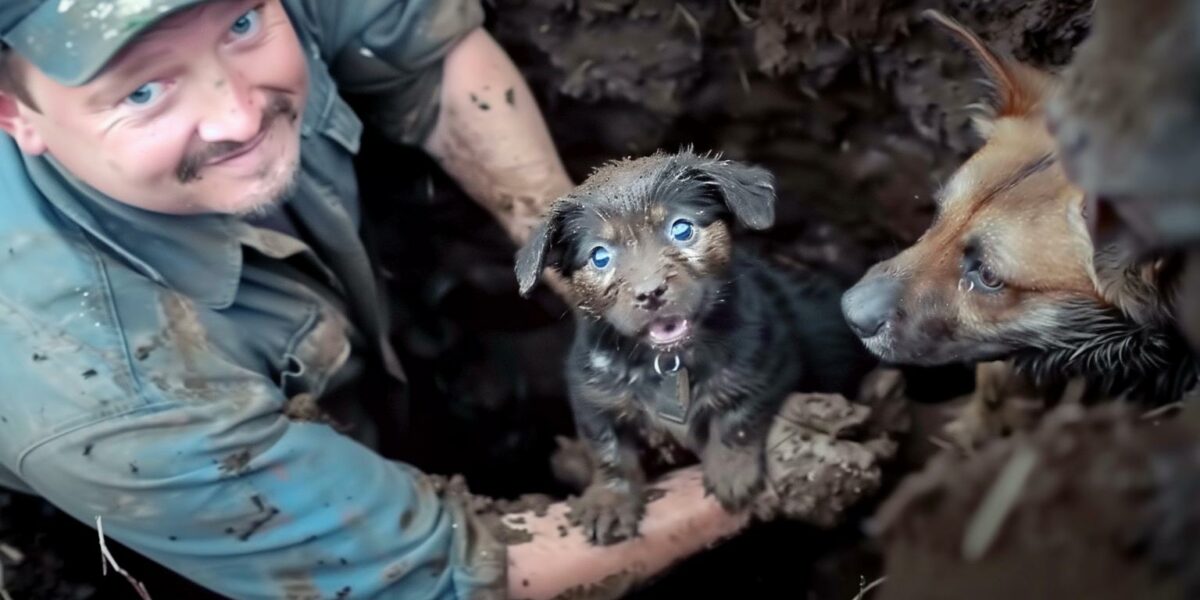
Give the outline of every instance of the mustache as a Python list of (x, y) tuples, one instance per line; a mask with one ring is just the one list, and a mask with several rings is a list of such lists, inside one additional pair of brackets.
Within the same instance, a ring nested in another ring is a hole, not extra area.
[[(242, 149), (247, 143), (226, 141), (212, 143), (190, 153), (182, 159), (176, 171), (177, 178), (182, 183), (186, 184), (200, 179), (200, 172), (206, 164), (214, 159), (234, 153)], [(271, 128), (279, 118), (285, 118), (290, 122), (294, 122), (298, 119), (299, 114), (294, 104), (290, 98), (282, 94), (274, 94), (263, 112), (259, 134)]]

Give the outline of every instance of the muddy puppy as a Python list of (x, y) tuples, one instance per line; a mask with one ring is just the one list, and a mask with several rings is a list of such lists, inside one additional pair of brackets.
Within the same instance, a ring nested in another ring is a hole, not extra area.
[(791, 391), (845, 391), (861, 371), (863, 353), (839, 314), (839, 289), (815, 276), (784, 273), (736, 248), (730, 235), (734, 222), (759, 231), (773, 224), (775, 195), (772, 175), (762, 169), (685, 151), (611, 163), (601, 168), (572, 193), (558, 200), (517, 257), (516, 272), (522, 294), (528, 294), (545, 266), (566, 277), (578, 325), (566, 369), (572, 405), (580, 436), (590, 447), (599, 467), (576, 507), (574, 516), (594, 542), (611, 543), (635, 535), (643, 507), (642, 475), (634, 445), (637, 430), (665, 431), (700, 457), (707, 489), (729, 510), (743, 509), (764, 486), (764, 435), (783, 400)]

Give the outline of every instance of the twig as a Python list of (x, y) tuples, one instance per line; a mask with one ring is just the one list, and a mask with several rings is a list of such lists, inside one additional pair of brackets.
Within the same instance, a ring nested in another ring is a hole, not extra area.
[(929, 443), (945, 451), (958, 451), (959, 447), (952, 443), (935, 436), (931, 435), (928, 438)]
[(968, 523), (962, 545), (962, 554), (968, 560), (977, 560), (985, 554), (995, 538), (1008, 515), (1018, 501), (1021, 492), (1037, 464), (1039, 458), (1037, 452), (1028, 446), (1020, 446), (1002, 469), (979, 508)]
[(111, 564), (114, 570), (125, 577), (130, 583), (138, 594), (141, 600), (152, 600), (145, 586), (133, 577), (126, 571), (119, 566), (107, 547), (103, 530), (102, 519), (99, 515), (96, 518), (96, 523), (102, 557), (102, 574), (106, 576), (108, 564)]
[(570, 73), (566, 79), (567, 82), (571, 82), (578, 78), (582, 78), (588, 69), (594, 65), (594, 59), (587, 59), (582, 62)]
[(736, 59), (737, 63), (739, 79), (743, 90), (748, 97), (752, 92), (751, 86), (748, 75), (744, 66), (740, 59)]
[(6, 588), (5, 584), (4, 575), (4, 563), (0, 561), (0, 599), (5, 600), (13, 600)]
[[(692, 30), (697, 42), (702, 41), (702, 31), (699, 23), (687, 8), (678, 2), (675, 2), (675, 15), (681, 15)], [(672, 19), (674, 21), (674, 15)]]
[[(17, 566), (24, 561), (24, 555), (18, 550), (6, 544), (0, 543), (0, 554), (10, 562)], [(0, 600), (13, 600), (5, 585), (5, 562), (0, 559)]]
[(5, 600), (13, 600), (5, 586), (4, 577), (4, 566), (2, 562), (0, 562), (0, 599)]
[(1146, 412), (1141, 415), (1141, 419), (1146, 420), (1152, 420), (1182, 407), (1184, 403), (1181, 401), (1178, 401), (1160, 406)]
[(741, 25), (748, 27), (754, 25), (756, 21), (747, 14), (735, 0), (728, 0), (728, 3)]
[(887, 577), (886, 576), (882, 576), (872, 582), (864, 587), (860, 584), (860, 592), (851, 600), (864, 600), (866, 593), (872, 590), (886, 581)]

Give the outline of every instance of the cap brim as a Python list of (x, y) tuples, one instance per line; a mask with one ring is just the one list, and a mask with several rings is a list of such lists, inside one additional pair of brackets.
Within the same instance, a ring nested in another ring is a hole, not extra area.
[(170, 14), (208, 0), (59, 0), (44, 2), (3, 37), (5, 42), (49, 77), (67, 86), (83, 85), (92, 79), (134, 38)]

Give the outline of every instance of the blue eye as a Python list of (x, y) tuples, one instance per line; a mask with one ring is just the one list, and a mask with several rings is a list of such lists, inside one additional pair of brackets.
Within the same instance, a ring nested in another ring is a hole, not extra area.
[(673, 239), (680, 242), (688, 241), (693, 238), (695, 232), (693, 223), (685, 219), (677, 219), (671, 226), (670, 232)]
[(611, 263), (611, 254), (609, 250), (602, 246), (597, 246), (591, 251), (590, 258), (592, 264), (598, 269), (604, 269)]
[(145, 106), (151, 103), (160, 96), (164, 88), (162, 82), (152, 82), (143, 85), (135, 90), (125, 98), (127, 103), (137, 106)]
[(261, 16), (259, 8), (255, 8), (240, 16), (230, 27), (231, 32), (240, 37), (244, 37), (253, 33), (260, 27), (261, 21)]

